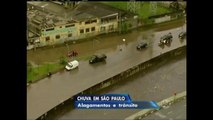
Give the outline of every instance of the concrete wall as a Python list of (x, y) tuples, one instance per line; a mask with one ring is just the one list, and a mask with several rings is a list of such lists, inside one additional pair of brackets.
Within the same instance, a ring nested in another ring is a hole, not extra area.
[[(160, 55), (150, 60), (133, 67), (127, 70), (125, 70), (119, 74), (115, 76), (113, 76), (109, 78), (102, 82), (90, 87), (90, 88), (79, 93), (76, 95), (85, 94), (92, 94), (98, 91), (110, 86), (119, 82), (122, 80), (129, 80), (125, 78), (127, 78), (132, 76), (137, 73), (142, 72), (142, 74), (145, 74), (147, 70), (151, 68), (153, 66), (158, 65), (156, 64), (161, 64), (166, 62), (172, 58), (174, 58), (174, 59), (179, 56), (185, 56), (186, 54), (186, 46), (185, 46), (178, 48)], [(37, 119), (43, 119), (48, 118), (48, 114), (54, 114), (56, 110), (58, 110), (62, 109), (66, 106), (72, 104), (73, 104), (74, 100), (74, 96), (72, 96), (72, 97), (66, 100), (57, 106), (56, 106), (51, 110), (49, 112), (45, 113)], [(168, 59), (165, 59), (166, 58)]]
[(166, 16), (158, 18), (155, 19), (155, 23), (159, 23), (169, 21), (171, 20), (171, 16)]

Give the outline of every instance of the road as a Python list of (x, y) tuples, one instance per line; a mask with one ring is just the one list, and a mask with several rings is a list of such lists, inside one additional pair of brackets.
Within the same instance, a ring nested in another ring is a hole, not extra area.
[[(112, 47), (105, 49), (98, 50), (96, 53), (105, 53), (108, 57), (106, 63), (100, 63), (95, 65), (91, 65), (86, 61), (80, 61), (79, 68), (69, 72), (63, 71), (57, 73), (51, 76), (51, 78), (46, 78), (40, 81), (35, 84), (31, 84), (27, 89), (27, 119), (35, 119), (55, 106), (74, 95), (92, 86), (109, 78), (110, 77), (115, 75), (140, 63), (148, 60), (164, 52), (186, 45), (186, 39), (181, 43), (177, 37), (179, 33), (186, 30), (186, 25), (180, 27), (162, 31), (153, 31), (144, 33), (139, 31), (119, 36), (115, 36), (114, 38), (122, 40), (124, 37), (126, 41), (133, 40), (130, 42), (123, 43), (116, 46), (117, 47)], [(159, 38), (163, 35), (169, 32), (173, 34), (174, 39), (171, 46), (167, 46), (163, 49), (158, 46)], [(147, 50), (137, 51), (135, 46), (143, 40), (148, 42), (149, 46), (145, 49)], [(144, 34), (147, 34), (146, 38)], [(104, 39), (110, 39), (109, 37)], [(122, 48), (122, 51), (119, 49)]]
[(122, 45), (123, 43), (122, 39), (126, 37), (126, 36), (130, 36), (128, 37), (132, 39), (127, 39), (126, 38), (126, 42), (127, 44), (136, 40), (131, 38), (134, 38), (134, 36), (139, 36), (139, 38), (137, 39), (143, 38), (141, 39), (146, 39), (152, 37), (153, 32), (157, 31), (161, 31), (171, 29), (177, 27), (179, 27), (183, 25), (183, 20), (180, 20), (172, 22), (158, 25), (154, 25), (156, 26), (151, 28), (149, 27), (143, 27), (136, 30), (134, 30), (130, 33), (123, 35), (117, 34), (113, 34), (100, 36), (96, 36), (96, 37), (78, 44), (79, 43), (69, 43), (69, 46), (63, 45), (53, 48), (42, 48), (35, 50), (37, 51), (30, 50), (32, 51), (27, 51), (27, 61), (33, 63), (37, 65), (40, 65), (47, 62), (57, 62), (61, 56), (66, 56), (69, 49), (70, 50), (74, 50), (78, 51), (79, 55), (79, 57), (82, 56), (91, 56), (91, 55), (96, 53), (99, 50), (105, 49), (110, 51), (110, 49), (115, 49), (119, 46), (117, 45)]
[[(101, 91), (97, 94), (118, 93), (125, 93), (129, 94), (134, 101), (153, 100), (157, 101), (158, 102), (173, 95), (175, 92), (178, 93), (182, 92), (186, 90), (186, 57), (182, 57), (184, 58), (178, 58), (174, 59), (163, 65), (160, 65), (156, 66), (151, 70), (146, 73), (148, 74), (143, 75), (140, 73), (125, 81), (119, 83), (102, 91)], [(79, 119), (82, 120), (86, 120), (90, 119), (97, 120), (103, 119), (110, 120), (122, 120), (130, 116), (135, 113), (139, 112), (141, 110), (128, 110), (130, 109), (122, 110), (102, 110), (104, 109), (98, 110), (73, 109), (71, 106), (73, 105), (68, 105), (64, 110), (59, 113), (58, 112), (56, 116), (51, 116), (48, 120), (58, 119), (59, 120), (75, 120)], [(181, 106), (182, 104), (177, 103), (177, 105), (173, 104), (175, 105), (166, 111), (171, 115), (168, 115), (169, 118), (179, 118), (177, 117), (183, 118), (187, 114), (186, 113), (185, 109)], [(180, 112), (181, 112), (180, 116), (178, 116), (179, 111)], [(150, 118), (158, 118), (154, 116)], [(162, 113), (163, 115), (164, 113), (164, 109)], [(176, 108), (177, 106), (177, 111), (175, 110)]]
[(160, 120), (164, 119), (165, 120), (165, 119), (170, 120), (186, 120), (186, 100), (187, 99), (183, 100), (165, 108), (155, 113), (150, 115), (143, 119), (146, 120)]

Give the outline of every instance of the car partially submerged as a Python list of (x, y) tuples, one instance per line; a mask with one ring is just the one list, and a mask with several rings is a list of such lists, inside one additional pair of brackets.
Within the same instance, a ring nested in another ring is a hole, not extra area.
[(178, 37), (181, 39), (185, 39), (186, 37), (186, 32), (181, 32)]
[(89, 63), (91, 64), (99, 62), (106, 61), (104, 60), (108, 57), (104, 54), (100, 54), (102, 55), (94, 55), (90, 58)]
[(161, 37), (160, 40), (159, 45), (168, 44), (172, 42), (172, 39), (173, 37), (171, 33), (168, 33), (168, 34)]
[(147, 43), (146, 42), (142, 42), (138, 44), (136, 48), (138, 49), (136, 50), (140, 50), (146, 47), (147, 47)]
[(66, 70), (69, 70), (77, 68), (79, 66), (79, 62), (77, 60), (73, 60), (75, 61), (67, 62), (69, 63), (65, 66)]

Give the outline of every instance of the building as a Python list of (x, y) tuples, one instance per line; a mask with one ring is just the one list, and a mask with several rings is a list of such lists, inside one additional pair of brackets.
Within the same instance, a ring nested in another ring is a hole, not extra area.
[(34, 34), (30, 36), (28, 34), (28, 45), (33, 45), (34, 47), (38, 47), (63, 43), (67, 41), (77, 40), (93, 36), (104, 33), (115, 32), (119, 30), (119, 16), (126, 13), (123, 11), (100, 3), (92, 2), (80, 2), (66, 3), (56, 2), (58, 3), (52, 2), (27, 2), (27, 23), (29, 34)]

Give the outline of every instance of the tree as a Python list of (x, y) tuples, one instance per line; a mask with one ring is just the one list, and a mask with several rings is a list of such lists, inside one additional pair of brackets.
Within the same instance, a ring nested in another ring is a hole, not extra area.
[(122, 34), (127, 33), (128, 29), (128, 24), (124, 21), (122, 21), (121, 26), (121, 32)]

